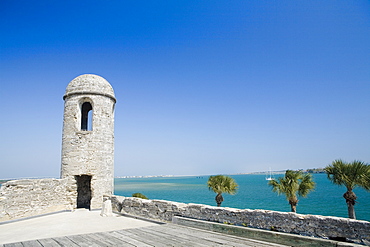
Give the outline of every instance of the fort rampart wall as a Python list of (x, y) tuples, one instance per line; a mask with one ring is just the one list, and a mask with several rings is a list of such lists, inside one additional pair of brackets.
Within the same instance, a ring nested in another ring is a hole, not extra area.
[(43, 214), (65, 210), (72, 210), (72, 205), (75, 205), (76, 196), (76, 188), (68, 188), (67, 181), (66, 179), (25, 179), (21, 180), (14, 180), (3, 183), (0, 189), (0, 222)]
[[(333, 217), (314, 215), (306, 215), (287, 212), (282, 212), (266, 210), (234, 209), (236, 208), (217, 207), (199, 204), (190, 204), (174, 202), (162, 200), (147, 200), (138, 198), (117, 196), (105, 196), (112, 201), (113, 211), (140, 217), (166, 222), (171, 222), (174, 216), (178, 216), (205, 221), (222, 223), (259, 229), (262, 229), (322, 238), (344, 238), (359, 243), (370, 243), (370, 222), (337, 217)], [(73, 210), (76, 199), (76, 188), (70, 188), (66, 179), (26, 179), (24, 180), (15, 180), (4, 183), (0, 189), (0, 221), (6, 221), (60, 211), (67, 210)]]
[(345, 238), (357, 242), (370, 242), (370, 222), (337, 217), (333, 217), (314, 215), (306, 215), (287, 212), (282, 212), (266, 210), (256, 210), (219, 207), (197, 204), (189, 204), (160, 200), (147, 200), (138, 198), (117, 196), (111, 196), (113, 210), (118, 212), (166, 222), (171, 222), (173, 216), (178, 216), (201, 220), (235, 225), (281, 232), (321, 238)]

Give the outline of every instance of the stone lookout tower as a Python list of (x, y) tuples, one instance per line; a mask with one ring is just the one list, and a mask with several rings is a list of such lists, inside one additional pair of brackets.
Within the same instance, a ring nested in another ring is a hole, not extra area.
[(113, 195), (114, 177), (114, 109), (116, 100), (113, 89), (109, 82), (100, 76), (90, 74), (86, 74), (77, 77), (68, 84), (65, 94), (63, 98), (65, 102), (64, 109), (64, 116), (62, 144), (61, 178), (66, 178), (68, 182), (67, 187), (76, 200), (70, 203), (77, 208), (83, 208), (94, 209), (101, 208), (103, 199), (103, 195)]

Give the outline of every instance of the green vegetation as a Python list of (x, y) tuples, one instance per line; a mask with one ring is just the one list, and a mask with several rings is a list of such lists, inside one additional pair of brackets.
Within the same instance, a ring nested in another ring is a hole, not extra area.
[(314, 168), (312, 169), (307, 169), (306, 172), (309, 173), (325, 173), (325, 172), (324, 168)]
[(279, 195), (284, 193), (288, 201), (291, 206), (291, 211), (296, 213), (296, 208), (298, 201), (297, 194), (300, 196), (305, 197), (314, 189), (315, 185), (312, 179), (312, 174), (303, 174), (302, 171), (298, 171), (286, 170), (285, 177), (281, 177), (277, 180), (272, 180), (268, 182), (268, 185), (273, 186), (272, 191), (277, 192)]
[(325, 169), (329, 180), (330, 180), (335, 184), (346, 187), (347, 191), (343, 195), (346, 201), (348, 209), (348, 214), (350, 219), (356, 219), (354, 206), (356, 202), (357, 197), (353, 191), (353, 189), (357, 187), (361, 187), (366, 190), (370, 191), (370, 165), (365, 163), (361, 161), (353, 161), (352, 163), (348, 163), (341, 160), (334, 160), (331, 165), (328, 165)]
[(215, 198), (218, 207), (219, 206), (220, 206), (224, 199), (223, 198), (222, 193), (227, 193), (233, 195), (237, 192), (238, 185), (233, 178), (223, 175), (218, 175), (214, 176), (210, 176), (207, 183), (208, 188), (217, 194)]
[(144, 199), (148, 199), (146, 196), (140, 193), (136, 193), (132, 194), (132, 198), (133, 197)]

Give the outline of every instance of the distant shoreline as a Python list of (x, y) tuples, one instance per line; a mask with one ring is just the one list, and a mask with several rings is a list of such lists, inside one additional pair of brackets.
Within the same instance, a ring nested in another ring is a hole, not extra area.
[[(143, 175), (123, 176), (118, 176), (114, 178), (157, 178), (164, 177), (162, 178), (175, 177), (206, 177), (214, 175), (217, 175), (215, 174), (210, 174), (206, 175)], [(317, 174), (321, 173), (325, 173), (324, 169), (322, 168), (315, 168), (313, 169), (307, 169), (305, 170), (301, 169), (302, 172), (307, 173)], [(267, 171), (263, 171), (261, 172), (256, 172), (242, 173), (226, 174), (222, 174), (225, 175), (263, 175), (267, 174)], [(271, 171), (271, 174), (274, 175), (281, 174), (285, 174), (286, 170), (281, 170), (279, 171)]]
[[(137, 175), (117, 176), (113, 178), (157, 178), (164, 177), (162, 178), (175, 177), (206, 177), (214, 175), (218, 175), (216, 174), (210, 174), (204, 175), (205, 174), (201, 175)], [(53, 177), (26, 177), (24, 178), (20, 178), (4, 179), (0, 179), (0, 185), (8, 181), (15, 180), (32, 179), (36, 179), (51, 178)], [(311, 169), (298, 169), (305, 173), (311, 173), (315, 174), (320, 173), (325, 173), (324, 169), (322, 168), (315, 168)], [(222, 174), (225, 175), (262, 175), (267, 174), (267, 171), (263, 171), (259, 172), (240, 173), (226, 174)], [(280, 174), (284, 174), (286, 170), (281, 170), (279, 171), (271, 171), (271, 174), (274, 175)]]

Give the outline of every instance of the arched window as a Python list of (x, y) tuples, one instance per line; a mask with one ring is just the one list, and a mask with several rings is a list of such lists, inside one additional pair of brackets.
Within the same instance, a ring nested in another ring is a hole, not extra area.
[(93, 113), (92, 106), (89, 102), (86, 102), (82, 104), (81, 111), (81, 130), (86, 131), (92, 131), (92, 117)]

